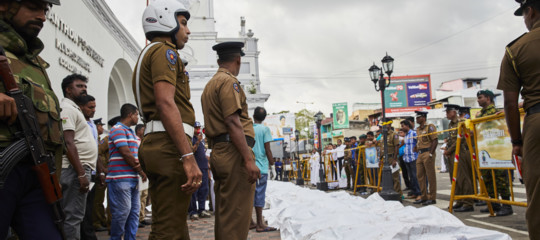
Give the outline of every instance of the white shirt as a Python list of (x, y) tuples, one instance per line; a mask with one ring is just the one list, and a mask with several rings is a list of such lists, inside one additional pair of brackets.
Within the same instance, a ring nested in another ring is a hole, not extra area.
[(344, 144), (339, 145), (337, 148), (336, 146), (337, 154), (337, 158), (343, 158), (344, 156), (344, 151), (346, 147)]
[[(61, 100), (61, 107), (62, 109), (61, 114), (63, 130), (65, 131), (70, 130), (74, 131), (74, 142), (77, 148), (79, 159), (82, 165), (87, 165), (93, 170), (95, 170), (98, 153), (98, 146), (90, 127), (79, 107), (71, 99), (65, 98)], [(66, 155), (63, 155), (62, 159), (62, 168), (67, 168), (71, 165)]]

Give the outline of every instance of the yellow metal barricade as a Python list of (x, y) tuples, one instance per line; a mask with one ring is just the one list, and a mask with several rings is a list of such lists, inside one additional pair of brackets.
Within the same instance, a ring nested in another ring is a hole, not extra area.
[[(382, 190), (380, 186), (382, 169), (380, 166), (378, 172), (377, 181), (375, 181), (375, 176), (371, 172), (373, 171), (368, 171), (368, 168), (366, 167), (365, 146), (361, 146), (350, 150), (358, 150), (357, 154), (353, 160), (356, 164), (356, 170), (354, 180), (354, 184), (353, 193), (356, 194), (357, 188), (362, 187), (371, 188), (378, 192)], [(360, 171), (364, 171), (362, 184), (358, 184), (358, 175)], [(359, 161), (363, 161), (362, 167), (359, 166)], [(359, 159), (359, 157), (361, 154), (363, 158)]]
[[(452, 176), (452, 184), (450, 201), (449, 206), (449, 212), (453, 212), (453, 201), (463, 199), (475, 199), (485, 201), (487, 202), (491, 217), (494, 216), (494, 212), (491, 203), (496, 203), (527, 207), (527, 203), (515, 201), (513, 187), (513, 183), (511, 177), (511, 171), (515, 169), (515, 167), (504, 167), (482, 168), (491, 170), (495, 198), (489, 197), (481, 171), (480, 163), (478, 157), (478, 134), (476, 126), (478, 124), (495, 120), (503, 119), (506, 116), (503, 114), (497, 114), (475, 119), (465, 122), (459, 124), (458, 129), (458, 138), (456, 144), (456, 149), (454, 159), (454, 170)], [(458, 173), (458, 164), (460, 160), (460, 145), (464, 138), (467, 143), (471, 160), (474, 195), (455, 195), (456, 182)], [(502, 169), (508, 171), (508, 177), (509, 189), (511, 196), (510, 200), (503, 200), (498, 198), (497, 191), (497, 184), (495, 178), (495, 169)], [(479, 185), (477, 188), (476, 184), (478, 180)], [(480, 191), (477, 190), (479, 186)], [(511, 152), (509, 156), (511, 158)]]

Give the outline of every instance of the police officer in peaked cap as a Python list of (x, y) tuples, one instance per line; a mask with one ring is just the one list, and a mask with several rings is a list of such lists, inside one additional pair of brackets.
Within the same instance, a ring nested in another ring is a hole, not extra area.
[[(536, 240), (540, 238), (540, 194), (540, 157), (540, 133), (540, 94), (540, 60), (540, 42), (536, 39), (540, 39), (540, 0), (516, 0), (521, 5), (515, 12), (515, 16), (522, 16), (526, 27), (529, 31), (508, 44), (504, 50), (504, 55), (500, 69), (500, 75), (497, 88), (503, 91), (504, 99), (504, 108), (512, 145), (512, 155), (523, 156), (522, 167), (522, 173), (526, 190), (528, 207), (527, 208), (526, 217), (530, 239)], [(520, 96), (524, 99), (523, 106), (526, 113), (523, 124), (523, 132), (520, 127), (520, 116), (518, 103)]]

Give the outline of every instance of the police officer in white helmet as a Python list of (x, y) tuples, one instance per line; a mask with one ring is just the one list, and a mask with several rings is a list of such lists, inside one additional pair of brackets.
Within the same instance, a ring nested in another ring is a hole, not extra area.
[(152, 200), (152, 228), (149, 239), (190, 239), (186, 221), (191, 194), (201, 186), (202, 180), (202, 174), (195, 160), (191, 146), (191, 140), (194, 132), (195, 116), (190, 99), (190, 88), (188, 79), (185, 73), (184, 65), (178, 55), (177, 50), (183, 48), (188, 40), (190, 32), (187, 26), (190, 14), (186, 7), (177, 0), (156, 0), (149, 5), (144, 12), (142, 20), (145, 34), (150, 43), (145, 47), (140, 55), (133, 73), (133, 89), (142, 118), (146, 125), (145, 135), (139, 149), (139, 159), (150, 182), (149, 194)]

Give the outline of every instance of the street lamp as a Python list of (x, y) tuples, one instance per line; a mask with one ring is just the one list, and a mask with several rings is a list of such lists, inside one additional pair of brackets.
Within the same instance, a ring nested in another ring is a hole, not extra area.
[[(381, 70), (375, 63), (369, 68), (369, 72), (371, 80), (375, 86), (375, 90), (381, 92), (382, 106), (382, 115), (383, 121), (386, 121), (385, 106), (385, 96), (384, 92), (386, 88), (390, 85), (391, 77), (393, 70), (393, 65), (394, 59), (387, 54), (381, 61), (382, 63), (384, 73)], [(391, 169), (388, 157), (388, 145), (387, 143), (388, 125), (384, 123), (383, 128), (384, 154), (384, 165), (382, 173), (382, 190), (380, 193), (381, 197), (386, 200), (390, 200), (401, 201), (401, 197), (393, 188), (393, 182)], [(386, 72), (388, 79), (383, 78)]]
[[(290, 163), (290, 161), (289, 161), (286, 163), (285, 160), (287, 157), (286, 149), (287, 145), (287, 141), (286, 143), (283, 139), (283, 155), (284, 163), (284, 167), (285, 169), (285, 164), (291, 164)], [(283, 181), (287, 182), (289, 181), (289, 177), (288, 176), (287, 171), (285, 171), (284, 176), (282, 179)]]
[(299, 140), (300, 132), (297, 128), (295, 131), (296, 150), (297, 154), (298, 161), (297, 159), (297, 174), (296, 185), (304, 185), (304, 180), (302, 176), (301, 165), (300, 167), (299, 149), (299, 144), (298, 146)]
[(324, 171), (324, 167), (322, 155), (321, 150), (322, 146), (321, 137), (321, 125), (323, 118), (323, 113), (319, 111), (314, 117), (315, 117), (318, 131), (318, 141), (319, 145), (318, 150), (320, 160), (319, 177), (319, 181), (317, 184), (317, 189), (324, 191), (328, 191), (328, 184), (325, 179)]

